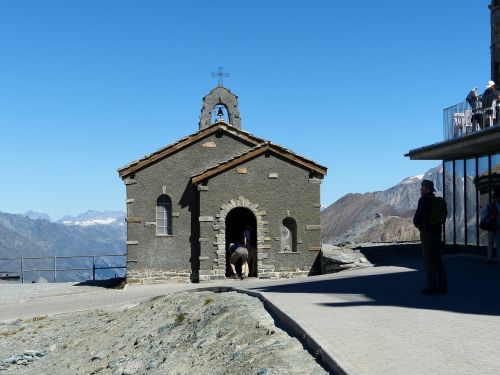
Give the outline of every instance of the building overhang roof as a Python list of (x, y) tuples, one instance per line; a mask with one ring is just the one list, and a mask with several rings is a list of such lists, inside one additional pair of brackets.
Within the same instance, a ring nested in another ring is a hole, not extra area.
[(413, 160), (450, 160), (481, 156), (500, 152), (500, 126), (495, 126), (474, 132), (452, 140), (441, 142), (415, 149), (409, 151), (405, 156)]
[(314, 173), (324, 176), (327, 172), (327, 168), (294, 153), (293, 152), (282, 147), (268, 142), (267, 142), (253, 148), (242, 154), (208, 169), (196, 175), (191, 177), (192, 182), (196, 185), (210, 178), (220, 174), (245, 162), (267, 153), (273, 154), (281, 157)]

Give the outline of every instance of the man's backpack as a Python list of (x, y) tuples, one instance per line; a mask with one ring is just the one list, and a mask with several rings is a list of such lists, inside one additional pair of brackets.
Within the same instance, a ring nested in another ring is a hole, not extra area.
[(426, 222), (431, 225), (440, 226), (444, 224), (446, 220), (447, 214), (447, 208), (445, 199), (441, 197), (434, 196), (432, 199), (432, 209), (428, 217)]

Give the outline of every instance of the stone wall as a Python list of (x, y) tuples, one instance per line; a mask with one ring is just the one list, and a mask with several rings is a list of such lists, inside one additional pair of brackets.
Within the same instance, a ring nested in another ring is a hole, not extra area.
[[(320, 178), (314, 176), (302, 166), (280, 156), (263, 154), (219, 175), (214, 176), (206, 183), (194, 186), (190, 177), (250, 150), (254, 145), (224, 131), (219, 131), (194, 142), (187, 147), (124, 178), (127, 192), (127, 244), (128, 250), (127, 279), (132, 283), (179, 281), (198, 281), (221, 280), (225, 278), (226, 267), (225, 218), (231, 210), (240, 207), (250, 210), (257, 220), (257, 270), (259, 278), (272, 278), (291, 277), (309, 274), (312, 268), (319, 266), (320, 234)], [(172, 235), (156, 235), (156, 200), (163, 193), (172, 199)], [(281, 251), (281, 228), (283, 220), (292, 217), (297, 223), (296, 251)]]
[[(287, 161), (272, 155), (262, 155), (213, 177), (205, 184), (200, 186), (200, 280), (208, 280), (225, 275), (225, 251), (227, 247), (225, 240), (225, 218), (231, 210), (240, 207), (246, 208), (254, 214), (257, 224), (257, 272), (259, 278), (274, 278), (295, 276), (309, 273), (315, 262), (319, 261), (320, 239), (319, 190), (321, 181), (310, 177), (309, 172)], [(295, 218), (297, 225), (297, 252), (281, 252), (281, 230), (282, 220), (288, 217)]]
[(186, 283), (190, 282), (191, 278), (191, 270), (177, 271), (167, 271), (159, 269), (145, 269), (137, 271), (131, 270), (127, 270), (127, 276), (126, 276), (128, 284), (160, 284), (169, 282), (182, 283)]
[[(246, 151), (250, 146), (231, 136), (222, 136), (213, 134), (192, 144), (186, 148), (137, 172), (133, 175), (125, 178), (124, 182), (127, 190), (127, 228), (128, 270), (127, 277), (134, 277), (135, 273), (148, 274), (157, 274), (155, 270), (183, 270), (179, 273), (191, 272), (191, 268), (198, 269), (199, 255), (199, 240), (198, 227), (199, 211), (198, 192), (190, 181), (191, 175), (198, 173), (215, 164)], [(173, 235), (163, 236), (156, 235), (156, 200), (162, 193), (170, 196), (172, 200), (172, 223)]]

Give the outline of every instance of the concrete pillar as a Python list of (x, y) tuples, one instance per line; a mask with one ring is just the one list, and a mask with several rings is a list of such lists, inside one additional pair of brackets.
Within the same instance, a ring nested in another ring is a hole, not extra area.
[(497, 85), (498, 88), (500, 84), (500, 0), (492, 0), (489, 6), (490, 11), (491, 35), (491, 78)]

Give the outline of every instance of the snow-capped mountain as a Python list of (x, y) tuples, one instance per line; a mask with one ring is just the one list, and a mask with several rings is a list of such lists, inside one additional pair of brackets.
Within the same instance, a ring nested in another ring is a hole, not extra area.
[(442, 196), (442, 171), (443, 173), (442, 164), (429, 170), (424, 174), (406, 178), (396, 185), (384, 191), (374, 192), (374, 198), (395, 208), (399, 216), (406, 216), (411, 210), (411, 216), (416, 208), (420, 194), (420, 183), (422, 179), (433, 180), (436, 191), (436, 194)]
[(424, 174), (420, 174), (420, 175), (409, 177), (400, 182), (400, 184), (404, 184), (402, 185), (409, 184), (413, 184), (422, 180), (424, 176)]
[[(112, 265), (117, 267), (125, 267), (126, 239), (126, 227), (114, 225), (93, 225), (89, 226), (65, 225), (38, 219), (34, 220), (22, 215), (4, 213), (0, 212), (0, 259), (0, 273), (20, 274), (20, 257), (36, 257), (28, 261), (30, 271), (24, 273), (25, 280), (53, 280), (55, 273), (49, 270), (52, 261), (46, 257), (60, 256), (72, 258), (59, 260), (58, 267), (65, 268), (65, 272), (58, 272), (57, 281), (68, 281), (83, 280), (93, 277), (91, 272), (92, 262), (88, 260), (95, 256), (100, 267)], [(101, 269), (96, 277), (111, 277), (123, 274), (123, 268)], [(70, 272), (69, 268), (77, 269)], [(41, 269), (47, 271), (35, 271)]]
[(106, 210), (102, 211), (88, 210), (88, 211), (75, 217), (69, 216), (67, 215), (56, 222), (58, 223), (70, 226), (78, 226), (85, 227), (98, 225), (125, 226), (125, 212), (121, 211), (112, 211)]

